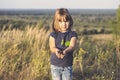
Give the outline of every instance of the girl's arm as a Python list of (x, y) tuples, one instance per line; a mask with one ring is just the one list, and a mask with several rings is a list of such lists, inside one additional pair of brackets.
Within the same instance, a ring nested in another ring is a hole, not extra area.
[(49, 44), (51, 53), (55, 53), (58, 58), (60, 58), (60, 54), (57, 52), (60, 50), (56, 48), (55, 44), (55, 40), (51, 35), (49, 39)]
[(70, 41), (70, 43), (69, 47), (64, 50), (63, 53), (64, 54), (66, 54), (73, 50), (74, 50), (77, 40), (77, 38), (76, 37), (72, 37)]

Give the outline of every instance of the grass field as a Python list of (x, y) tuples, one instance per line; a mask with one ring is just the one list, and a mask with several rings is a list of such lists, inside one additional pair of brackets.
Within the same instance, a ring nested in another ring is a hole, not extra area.
[[(50, 28), (52, 23), (51, 23), (53, 18), (53, 14), (42, 14), (44, 13), (39, 14), (35, 12), (36, 15), (33, 14), (34, 10), (32, 13), (24, 13), (24, 10), (20, 16), (20, 13), (16, 11), (17, 15), (13, 12), (9, 14), (4, 15), (4, 12), (0, 17), (0, 80), (53, 80), (51, 79), (50, 66), (50, 52), (48, 42), (49, 35), (51, 31)], [(78, 38), (74, 53), (73, 70), (73, 80), (119, 80), (120, 78), (120, 62), (118, 59), (119, 57), (116, 50), (117, 50), (115, 45), (120, 44), (116, 42), (114, 37), (116, 37), (113, 33), (112, 35), (112, 30), (111, 26), (116, 26), (111, 24), (116, 19), (115, 12), (109, 13), (108, 11), (104, 10), (105, 12), (98, 13), (94, 12), (95, 13), (88, 11), (86, 14), (86, 9), (84, 13), (78, 13), (78, 11), (72, 15), (74, 21), (73, 30), (75, 30), (78, 34)], [(86, 31), (84, 32), (88, 34), (82, 34), (82, 31)]]
[(99, 40), (112, 41), (113, 39), (113, 34), (96, 34), (88, 36), (92, 38), (92, 39)]
[[(0, 33), (0, 79), (3, 80), (51, 80), (50, 68), (49, 57), (50, 59), (50, 54), (48, 42), (48, 38), (50, 31), (48, 30), (47, 32), (46, 30), (42, 28), (40, 29), (36, 27), (31, 27), (27, 26), (25, 30), (13, 29), (14, 30), (2, 30)], [(99, 35), (79, 36), (78, 41), (76, 48), (74, 52), (73, 74), (73, 80), (78, 80), (82, 79), (89, 80), (117, 80), (120, 78), (120, 74), (118, 70), (120, 70), (119, 65), (119, 63), (117, 63), (116, 56), (116, 54), (114, 50), (114, 45), (113, 41), (107, 39), (111, 39), (111, 35), (107, 35), (103, 34), (104, 35)], [(101, 43), (99, 39), (106, 40), (109, 40), (102, 44)]]

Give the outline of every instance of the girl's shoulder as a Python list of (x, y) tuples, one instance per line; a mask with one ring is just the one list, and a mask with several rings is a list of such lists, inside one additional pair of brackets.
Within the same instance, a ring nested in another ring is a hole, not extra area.
[(70, 31), (70, 34), (76, 34), (77, 35), (76, 31)]
[(57, 33), (55, 32), (51, 32), (50, 35), (51, 36), (55, 38), (57, 37)]
[(78, 36), (76, 32), (74, 31), (70, 31), (71, 36), (73, 37), (77, 37)]
[(77, 35), (76, 31), (69, 31), (72, 33), (76, 33)]

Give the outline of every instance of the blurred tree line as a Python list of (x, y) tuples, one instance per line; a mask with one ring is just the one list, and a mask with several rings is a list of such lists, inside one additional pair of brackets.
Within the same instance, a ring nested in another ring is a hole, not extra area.
[[(110, 13), (106, 11), (106, 12), (101, 13), (95, 12), (96, 13), (91, 13), (92, 11), (88, 13), (79, 13), (79, 12), (78, 10), (77, 14), (73, 14), (72, 12), (72, 18), (73, 16), (74, 23), (73, 27), (75, 31), (79, 34), (104, 34), (102, 33), (108, 34), (112, 32), (111, 28), (109, 24), (110, 24), (110, 21), (115, 20), (115, 16), (116, 16), (113, 10), (111, 13)], [(46, 30), (50, 29), (52, 22), (53, 18), (53, 14), (35, 15), (26, 15), (20, 14), (22, 15), (18, 14), (20, 15), (0, 15), (0, 29), (1, 31), (4, 27), (5, 31), (7, 29), (19, 29), (24, 30), (26, 26), (30, 25), (31, 26), (38, 26), (40, 28), (44, 27)]]

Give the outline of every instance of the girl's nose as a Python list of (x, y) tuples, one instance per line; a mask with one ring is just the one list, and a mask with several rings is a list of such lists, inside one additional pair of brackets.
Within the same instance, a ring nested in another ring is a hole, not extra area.
[(66, 24), (66, 22), (64, 21), (61, 23)]
[(66, 22), (61, 23), (64, 25), (66, 25)]

